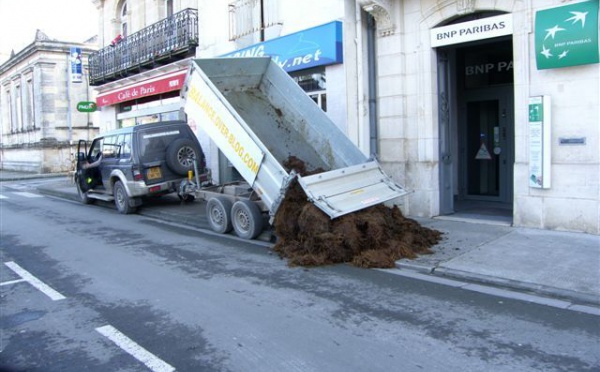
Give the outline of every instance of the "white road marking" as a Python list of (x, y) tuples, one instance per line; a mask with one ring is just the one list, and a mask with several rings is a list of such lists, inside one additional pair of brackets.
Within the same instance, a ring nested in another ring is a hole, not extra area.
[(41, 195), (28, 192), (14, 192), (14, 194), (29, 198), (39, 198), (44, 197)]
[(8, 197), (4, 195), (0, 194), (0, 199), (7, 199)]
[(14, 280), (0, 283), (0, 286), (10, 285), (27, 281), (24, 279), (16, 279), (18, 280)]
[(16, 263), (11, 261), (12, 262), (5, 262), (5, 265), (26, 281), (39, 290), (55, 301), (65, 299), (63, 295), (56, 291), (22, 268)]
[(99, 327), (95, 330), (109, 339), (122, 349), (144, 364), (154, 372), (168, 372), (175, 371), (175, 368), (154, 355), (139, 345), (119, 331), (110, 325)]

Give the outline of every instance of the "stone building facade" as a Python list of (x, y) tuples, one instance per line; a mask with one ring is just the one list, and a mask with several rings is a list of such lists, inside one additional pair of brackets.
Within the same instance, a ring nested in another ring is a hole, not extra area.
[[(87, 55), (96, 49), (95, 38), (88, 43), (75, 43), (52, 40), (42, 32), (38, 31), (33, 42), (21, 51), (13, 55), (0, 66), (0, 169), (44, 173), (65, 172), (72, 169), (76, 138), (91, 139), (100, 129), (94, 125), (94, 113), (83, 113), (76, 110), (78, 102), (93, 101), (93, 92), (89, 87), (87, 81)], [(81, 50), (80, 61), (83, 68), (82, 77), (78, 83), (71, 79), (71, 50), (74, 46)]]
[[(136, 101), (128, 99), (126, 93), (168, 78), (174, 88), (190, 57), (271, 56), (282, 66), (365, 154), (376, 156), (389, 175), (413, 192), (398, 202), (403, 212), (411, 216), (475, 218), (490, 222), (545, 229), (600, 233), (600, 70), (597, 60), (598, 1), (522, 0), (495, 1), (491, 0), (315, 0), (293, 1), (261, 0), (168, 0), (163, 2), (135, 0), (94, 0), (102, 15), (101, 45), (107, 46), (122, 31), (130, 32), (161, 23), (163, 18), (188, 8), (197, 10), (197, 34), (183, 58), (162, 63), (154, 58), (148, 68), (133, 72), (127, 77), (103, 81), (97, 87), (101, 121), (116, 127), (145, 122), (164, 113), (185, 119), (173, 91)], [(225, 182), (228, 178), (226, 162), (213, 145), (200, 138), (212, 160), (213, 172)], [(585, 44), (591, 57), (587, 62), (561, 66), (576, 44)], [(573, 41), (558, 41), (576, 28), (592, 30), (590, 35)], [(542, 66), (551, 56), (558, 64), (553, 67)], [(543, 25), (556, 16), (556, 27)]]
[[(252, 1), (219, 2), (199, 0), (200, 38), (198, 56), (209, 57), (253, 51), (277, 57), (280, 51), (265, 51), (261, 37), (281, 38), (332, 21), (342, 21), (343, 62), (326, 66), (328, 110), (332, 118), (367, 155), (375, 154), (393, 178), (413, 191), (400, 207), (409, 215), (428, 217), (440, 216), (483, 219), (491, 222), (546, 229), (600, 233), (600, 100), (600, 70), (598, 62), (598, 1), (570, 1), (548, 0), (516, 1), (470, 0), (463, 1), (405, 0), (346, 0), (279, 2), (277, 8), (270, 8), (265, 0), (263, 10), (275, 14), (243, 13), (244, 6)], [(590, 58), (587, 62), (563, 65), (558, 59), (573, 55), (577, 44), (584, 45)], [(569, 32), (590, 32), (577, 40), (558, 41)], [(265, 32), (247, 26), (258, 22), (258, 16), (275, 22), (263, 24)], [(545, 110), (544, 122), (533, 120), (532, 108)], [(551, 69), (540, 65), (551, 56), (558, 64)], [(544, 26), (544, 22), (555, 22), (558, 32), (551, 26)], [(234, 28), (246, 24), (247, 33)], [(230, 23), (229, 31), (219, 25)]]

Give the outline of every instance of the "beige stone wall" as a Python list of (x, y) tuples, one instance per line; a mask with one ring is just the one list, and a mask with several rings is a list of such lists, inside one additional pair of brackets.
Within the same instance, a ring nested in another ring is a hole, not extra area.
[(75, 145), (70, 146), (67, 144), (54, 144), (49, 143), (45, 144), (39, 144), (35, 146), (0, 150), (1, 159), (0, 164), (2, 169), (40, 173), (65, 173), (74, 170), (74, 156), (77, 149)]
[[(392, 35), (379, 37), (377, 45), (379, 99), (379, 125), (381, 160), (388, 172), (398, 181), (414, 191), (402, 208), (407, 214), (430, 217), (439, 214), (439, 149), (436, 51), (430, 45), (430, 29), (446, 21), (471, 12), (496, 10), (513, 14), (515, 163), (514, 168), (514, 225), (557, 230), (579, 231), (600, 234), (600, 125), (600, 103), (598, 99), (600, 88), (600, 69), (597, 64), (560, 69), (537, 71), (535, 64), (533, 21), (536, 10), (565, 4), (553, 0), (529, 2), (517, 1), (414, 1), (382, 2), (392, 4), (391, 17), (396, 29)], [(537, 95), (548, 95), (552, 97), (552, 183), (551, 188), (545, 190), (529, 188), (528, 183), (529, 153), (528, 114), (528, 98)], [(586, 137), (586, 144), (578, 146), (558, 145), (559, 137)]]
[[(1, 107), (0, 126), (1, 130), (0, 147), (2, 153), (1, 164), (2, 169), (41, 172), (64, 172), (64, 157), (68, 154), (69, 143), (75, 144), (79, 138), (90, 139), (98, 132), (94, 124), (97, 119), (97, 113), (79, 113), (76, 108), (79, 101), (94, 101), (94, 93), (87, 84), (87, 55), (94, 47), (93, 45), (68, 43), (48, 40), (39, 40), (20, 52), (12, 59), (0, 66), (0, 103)], [(84, 79), (79, 83), (71, 82), (68, 70), (70, 66), (70, 46), (82, 47), (83, 54), (83, 65)], [(14, 115), (15, 110), (20, 110), (22, 114), (21, 125), (17, 124)], [(22, 97), (20, 104), (13, 97), (18, 89)]]

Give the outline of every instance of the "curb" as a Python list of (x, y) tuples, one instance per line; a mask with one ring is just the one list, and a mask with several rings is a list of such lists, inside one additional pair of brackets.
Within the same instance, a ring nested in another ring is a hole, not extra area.
[(562, 299), (577, 304), (587, 305), (600, 307), (600, 298), (592, 294), (583, 293), (539, 284), (535, 284), (526, 282), (500, 278), (474, 273), (467, 272), (460, 270), (439, 267), (434, 269), (433, 274), (448, 277), (475, 282), (486, 285), (491, 285), (504, 288), (512, 289), (521, 292), (525, 292), (534, 293), (543, 296), (548, 296), (557, 299)]
[(79, 197), (77, 194), (65, 192), (58, 190), (47, 188), (45, 188), (41, 187), (36, 189), (42, 194), (56, 197), (73, 201), (80, 201)]
[(16, 175), (0, 176), (0, 182), (15, 181), (29, 180), (38, 179), (42, 179), (55, 178), (66, 177), (70, 176), (70, 173), (49, 173), (47, 174), (28, 174)]
[(403, 270), (408, 270), (422, 274), (440, 277), (451, 278), (465, 282), (468, 282), (527, 293), (530, 293), (545, 297), (567, 301), (573, 304), (585, 305), (597, 308), (600, 308), (600, 298), (592, 294), (582, 293), (553, 287), (501, 278), (442, 267), (436, 267), (403, 262), (395, 264), (397, 268)]

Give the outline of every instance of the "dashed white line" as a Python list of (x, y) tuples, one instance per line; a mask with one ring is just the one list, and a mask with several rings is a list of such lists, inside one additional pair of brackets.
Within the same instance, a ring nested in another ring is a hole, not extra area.
[(14, 194), (25, 197), (30, 198), (42, 198), (43, 196), (41, 195), (28, 192), (14, 192)]
[(175, 371), (175, 368), (154, 355), (139, 345), (115, 328), (109, 325), (96, 328), (96, 331), (109, 339), (122, 349), (144, 364), (154, 372), (168, 372)]
[(0, 286), (10, 285), (15, 284), (27, 281), (24, 279), (18, 279), (16, 280), (8, 281), (0, 283)]
[(8, 197), (4, 195), (0, 194), (0, 199), (7, 199)]
[(47, 285), (34, 276), (14, 262), (5, 262), (5, 265), (15, 272), (19, 276), (46, 295), (55, 301), (65, 299), (64, 296)]

